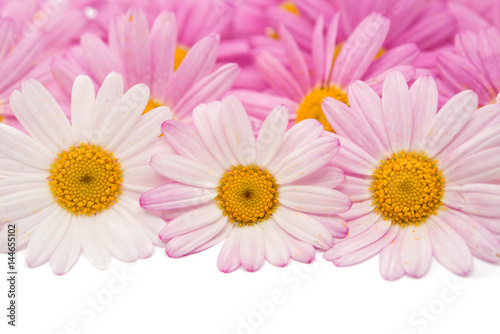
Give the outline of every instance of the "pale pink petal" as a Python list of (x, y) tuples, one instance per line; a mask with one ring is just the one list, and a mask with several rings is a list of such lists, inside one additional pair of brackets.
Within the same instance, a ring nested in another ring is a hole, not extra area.
[(385, 234), (379, 239), (364, 247), (337, 258), (333, 259), (333, 263), (337, 266), (349, 266), (357, 264), (362, 262), (381, 252), (385, 248), (397, 237), (399, 230), (399, 225), (391, 225)]
[(405, 228), (407, 230), (401, 245), (400, 261), (406, 273), (411, 276), (418, 278), (426, 274), (429, 270), (432, 258), (432, 246), (428, 230), (425, 224), (415, 225), (411, 225)]
[(346, 178), (344, 172), (339, 168), (332, 166), (326, 165), (320, 169), (296, 181), (289, 183), (289, 185), (299, 185), (320, 186), (328, 188), (334, 188), (338, 186), (343, 183)]
[(219, 233), (225, 226), (228, 222), (226, 216), (222, 216), (211, 224), (200, 228), (189, 233), (185, 234), (175, 237), (169, 241), (165, 249), (168, 256), (175, 258), (184, 256), (191, 252), (211, 239)]
[(365, 73), (365, 77), (369, 78), (377, 76), (386, 71), (396, 66), (405, 65), (411, 65), (418, 56), (420, 51), (417, 45), (413, 44), (404, 44), (393, 48), (384, 53), (381, 57), (375, 60), (369, 68), (366, 74)]
[(256, 164), (260, 166), (266, 166), (273, 159), (281, 145), (288, 125), (288, 108), (282, 105), (274, 108), (266, 118), (259, 131), (256, 144)]
[(180, 155), (207, 165), (213, 170), (222, 172), (222, 167), (212, 155), (197, 132), (193, 128), (182, 122), (171, 120), (163, 123), (161, 129), (165, 138), (171, 147)]
[(121, 142), (115, 142), (116, 147), (108, 147), (108, 150), (112, 150), (119, 159), (123, 160), (144, 152), (146, 148), (150, 148), (156, 142), (158, 137), (161, 135), (160, 126), (164, 120), (172, 118), (172, 113), (168, 107), (158, 107), (139, 117), (139, 118)]
[[(313, 86), (317, 86), (322, 85), (325, 71), (325, 56), (324, 31), (324, 19), (321, 15), (316, 21), (313, 32), (312, 39), (312, 60), (312, 82)], [(335, 37), (332, 42), (335, 43)]]
[(106, 269), (109, 265), (111, 261), (111, 255), (104, 244), (100, 237), (98, 232), (97, 221), (96, 216), (87, 217), (81, 216), (83, 217), (79, 217), (80, 233), (80, 239), (82, 246), (83, 251), (88, 259), (93, 265), (99, 269)]
[(280, 40), (283, 44), (284, 49), (288, 57), (289, 65), (294, 76), (298, 83), (301, 87), (303, 92), (307, 92), (311, 86), (311, 79), (308, 66), (305, 59), (303, 54), (296, 42), (290, 33), (285, 27), (284, 25), (281, 25), (279, 31)]
[[(133, 241), (138, 252), (138, 257), (142, 259), (150, 257), (153, 253), (154, 249), (153, 244), (153, 240), (147, 230), (140, 221), (136, 220), (134, 216), (135, 207), (130, 207), (125, 203), (121, 202), (113, 206), (113, 210), (117, 213), (117, 217), (120, 219), (120, 223), (123, 227), (129, 231), (129, 234)], [(149, 216), (148, 219), (152, 219)]]
[(173, 12), (162, 12), (156, 18), (151, 29), (150, 40), (151, 38), (151, 48), (152, 70), (154, 74), (154, 80), (152, 81), (151, 94), (153, 98), (157, 98), (164, 100), (166, 96), (168, 85), (174, 70), (174, 60), (177, 38), (177, 28), (175, 16)]
[(227, 273), (231, 272), (235, 270), (240, 266), (241, 262), (240, 263), (239, 249), (243, 232), (243, 228), (233, 228), (230, 233), (224, 244), (218, 257), (217, 264), (219, 270), (223, 272)]
[(368, 85), (362, 81), (356, 81), (349, 86), (348, 96), (349, 98), (349, 103), (352, 109), (359, 113), (358, 114), (372, 130), (371, 134), (373, 136), (371, 141), (375, 143), (375, 146), (380, 148), (379, 154), (389, 155), (391, 151), (391, 146), (387, 136), (387, 132), (385, 128), (382, 106), (382, 101), (379, 95)]
[(361, 78), (365, 73), (382, 46), (389, 30), (389, 20), (381, 15), (377, 14), (372, 14), (366, 18), (357, 26), (343, 46), (334, 65), (331, 82), (341, 86), (345, 86), (353, 81)]
[(56, 275), (62, 275), (68, 272), (73, 266), (76, 262), (81, 252), (82, 247), (81, 246), (78, 223), (74, 217), (70, 222), (66, 233), (59, 244), (50, 257), (50, 262), (52, 270)]
[(338, 135), (347, 138), (356, 144), (363, 147), (372, 157), (378, 158), (382, 152), (382, 148), (377, 145), (377, 141), (373, 140), (374, 135), (369, 127), (362, 118), (359, 117), (357, 113), (344, 103), (335, 99), (326, 96), (321, 105), (325, 115), (330, 125)]
[(446, 187), (442, 200), (443, 204), (466, 213), (490, 217), (498, 217), (498, 203), (500, 203), (500, 186), (492, 184), (468, 184), (461, 186), (450, 186)]
[(72, 219), (71, 214), (59, 207), (53, 207), (51, 213), (40, 222), (40, 226), (37, 230), (35, 234), (31, 239), (27, 247), (25, 257), (27, 265), (32, 268), (40, 265), (46, 262), (61, 242), (65, 234)]
[(200, 79), (178, 100), (173, 109), (176, 117), (189, 119), (190, 115), (194, 108), (200, 104), (208, 101), (212, 101), (220, 99), (230, 89), (237, 78), (240, 72), (238, 65), (231, 63), (222, 66), (215, 71)]
[(432, 122), (426, 132), (421, 143), (414, 143), (413, 148), (418, 149), (422, 149), (430, 156), (434, 156), (440, 152), (466, 124), (470, 118), (471, 114), (477, 109), (478, 103), (477, 95), (471, 91), (465, 91), (458, 94), (451, 99), (444, 105), (433, 119)]
[(326, 215), (308, 214), (309, 216), (323, 224), (334, 238), (344, 238), (347, 234), (349, 229), (347, 224), (345, 220), (336, 215)]
[(12, 177), (0, 180), (0, 223), (11, 221), (26, 217), (43, 209), (51, 205), (55, 202), (52, 194), (49, 188), (48, 184), (43, 175), (35, 174), (35, 175)]
[(341, 258), (349, 253), (357, 251), (380, 240), (387, 232), (391, 228), (392, 224), (389, 220), (379, 220), (379, 221), (363, 232), (355, 236), (348, 239), (343, 239), (336, 241), (331, 249), (324, 253), (324, 258), (330, 261), (333, 261), (335, 265), (342, 265), (342, 261)]
[(313, 186), (286, 186), (280, 187), (278, 199), (280, 203), (292, 209), (304, 212), (316, 214), (338, 214), (346, 211), (351, 207), (352, 203), (350, 199), (343, 193), (336, 190), (323, 187)]
[(161, 239), (170, 239), (175, 237), (198, 229), (213, 223), (221, 217), (223, 212), (215, 203), (196, 209), (192, 209), (167, 223), (164, 228), (160, 231), (159, 235)]
[[(458, 275), (467, 275), (470, 271), (472, 267), (472, 256), (470, 251), (463, 239), (447, 223), (449, 219), (446, 214), (446, 212), (442, 212), (440, 215), (430, 216), (427, 220), (427, 224), (430, 237), (432, 244), (432, 251), (433, 255), (439, 263), (452, 272)], [(449, 224), (454, 224), (454, 221), (450, 221)]]
[(492, 233), (472, 216), (456, 210), (449, 209), (443, 213), (442, 220), (455, 230), (465, 242), (474, 256), (486, 261), (495, 263), (500, 261), (500, 245)]
[(418, 143), (422, 142), (427, 129), (429, 128), (432, 121), (436, 114), (438, 105), (438, 92), (435, 80), (429, 76), (423, 76), (416, 80), (410, 89), (410, 93), (413, 113), (413, 135), (412, 144)]
[(366, 215), (374, 211), (374, 205), (372, 204), (372, 200), (365, 200), (367, 201), (357, 202), (353, 202), (352, 206), (351, 207), (347, 212), (340, 214), (341, 217), (347, 221), (351, 221), (355, 219), (357, 219)]
[(212, 170), (207, 166), (194, 160), (177, 155), (161, 154), (157, 154), (151, 158), (151, 166), (159, 173), (171, 179), (188, 185), (211, 188), (217, 188), (221, 174), (220, 172)]
[(257, 228), (262, 229), (262, 234), (264, 239), (265, 247), (265, 257), (271, 264), (279, 267), (283, 267), (287, 265), (290, 257), (290, 253), (287, 245), (285, 241), (281, 236), (277, 229), (281, 229), (272, 218), (265, 222), (257, 224)]
[[(460, 159), (458, 163), (452, 165), (449, 169), (445, 170), (444, 176), (448, 185), (464, 185), (474, 183), (487, 183), (500, 180), (500, 145), (496, 148), (488, 149), (475, 154), (465, 156)], [(497, 137), (500, 138), (500, 132), (497, 131)]]
[(226, 223), (221, 231), (220, 231), (214, 236), (206, 242), (191, 251), (189, 254), (191, 254), (203, 251), (217, 244), (226, 239), (232, 231), (234, 227), (232, 223)]
[(413, 121), (412, 102), (406, 80), (402, 74), (398, 72), (391, 72), (387, 77), (384, 83), (382, 95), (382, 103), (385, 126), (387, 130), (389, 139), (393, 152), (399, 152), (400, 150), (409, 151), (413, 133)]
[(500, 63), (500, 38), (497, 27), (491, 27), (483, 30), (478, 34), (478, 48), (480, 57), (485, 70), (486, 75), (489, 77), (489, 81), (493, 84), (496, 92), (500, 91), (500, 70), (497, 65)]
[(286, 132), (280, 147), (274, 158), (270, 162), (268, 165), (268, 170), (274, 170), (278, 164), (280, 164), (285, 157), (292, 153), (298, 148), (318, 138), (323, 132), (323, 125), (315, 119), (306, 119), (294, 125)]
[(52, 153), (44, 146), (37, 141), (20, 131), (4, 124), (0, 124), (0, 152), (9, 158), (17, 161), (21, 163), (40, 170), (40, 172), (48, 170), (56, 156)]
[(322, 137), (301, 146), (283, 159), (277, 166), (272, 168), (270, 166), (269, 170), (275, 177), (278, 184), (284, 184), (295, 181), (312, 173), (321, 168), (333, 158), (340, 148), (338, 139), (331, 137)]
[(95, 90), (93, 82), (88, 76), (80, 75), (75, 79), (71, 94), (71, 124), (75, 143), (80, 143), (84, 141), (83, 131), (86, 129), (86, 121), (90, 114), (95, 101)]
[(17, 93), (12, 94), (11, 99), (11, 105), (14, 113), (19, 121), (32, 137), (38, 140), (50, 150), (55, 153), (66, 149), (72, 144), (72, 138), (71, 127), (67, 117), (51, 94), (42, 84), (35, 80), (31, 79), (23, 83), (22, 88), (22, 96)]
[(237, 227), (242, 229), (240, 243), (239, 248), (240, 258), (242, 266), (248, 271), (255, 271), (259, 269), (263, 265), (266, 251), (264, 238), (263, 233), (260, 227), (259, 229), (258, 224), (249, 226)]
[(219, 40), (219, 36), (210, 35), (198, 41), (189, 51), (174, 74), (168, 89), (167, 102), (176, 105), (183, 95), (197, 82), (209, 74), (214, 66), (217, 55)]
[(369, 189), (371, 186), (371, 180), (352, 176), (347, 177), (345, 182), (338, 187), (338, 190), (342, 192), (348, 196), (353, 202), (359, 202), (373, 198), (372, 197), (372, 193)]
[(271, 86), (276, 93), (284, 96), (296, 101), (300, 101), (307, 92), (302, 89), (293, 76), (277, 58), (267, 51), (262, 51), (256, 56), (255, 63), (256, 67), (264, 78)]
[(273, 219), (277, 222), (280, 227), (294, 237), (310, 244), (318, 248), (327, 249), (332, 245), (333, 241), (332, 237), (327, 229), (319, 222), (304, 213), (292, 210), (282, 206), (280, 206), (273, 215)]
[[(326, 37), (325, 54), (323, 62), (321, 64), (324, 68), (324, 73), (321, 84), (328, 85), (330, 84), (332, 74), (334, 66), (334, 62), (333, 61), (336, 48), (337, 37), (338, 33), (340, 15), (336, 14), (330, 22), (328, 26)], [(323, 34), (323, 32), (320, 33)]]
[(140, 255), (132, 237), (132, 231), (125, 225), (121, 221), (121, 217), (113, 210), (108, 210), (99, 214), (97, 226), (97, 232), (104, 245), (113, 257), (125, 262), (133, 262), (137, 260)]
[(399, 233), (385, 248), (381, 250), (379, 258), (379, 270), (382, 277), (387, 280), (391, 281), (396, 280), (402, 277), (405, 273), (404, 269), (401, 263), (400, 256), (402, 240), (405, 238), (406, 229), (399, 229)]
[(240, 164), (244, 166), (255, 164), (256, 154), (255, 137), (249, 121), (248, 116), (241, 102), (235, 96), (228, 96), (223, 99), (221, 103), (221, 115), (225, 133), (235, 156)]
[(207, 189), (195, 187), (192, 187), (176, 183), (174, 183), (161, 186), (149, 191), (140, 197), (140, 204), (142, 208), (153, 211), (162, 210), (167, 210), (186, 207), (207, 202), (213, 199), (217, 196), (217, 191), (213, 189)]
[(223, 132), (220, 111), (220, 101), (214, 101), (207, 104), (202, 104), (196, 107), (193, 112), (193, 120), (200, 135), (206, 146), (212, 154), (219, 162), (223, 167), (227, 169), (238, 164), (238, 163), (229, 145), (227, 138)]
[[(87, 33), (82, 36), (80, 42), (82, 49), (84, 53), (88, 70), (96, 80), (98, 82), (103, 82), (107, 75), (113, 71), (126, 72), (126, 70), (122, 69), (122, 64), (117, 55), (110, 51), (107, 45), (97, 36), (93, 34)], [(128, 63), (131, 61), (130, 57), (126, 59)], [(131, 81), (134, 83), (138, 83), (142, 81)]]
[(332, 164), (339, 167), (345, 171), (356, 174), (371, 176), (373, 172), (373, 168), (379, 164), (379, 162), (365, 151), (365, 150), (349, 140), (343, 137), (338, 136), (334, 135), (339, 139), (340, 145), (340, 150), (332, 161)]

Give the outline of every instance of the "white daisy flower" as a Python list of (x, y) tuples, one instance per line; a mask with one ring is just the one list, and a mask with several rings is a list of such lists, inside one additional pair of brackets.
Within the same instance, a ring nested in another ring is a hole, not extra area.
[[(50, 260), (52, 270), (57, 274), (64, 274), (73, 266), (82, 250), (92, 264), (101, 269), (106, 268), (113, 257), (126, 262), (148, 257), (153, 253), (153, 243), (161, 243), (157, 236), (165, 224), (162, 219), (141, 209), (138, 203), (139, 194), (168, 181), (149, 166), (150, 156), (165, 147), (159, 144), (160, 123), (171, 118), (171, 111), (166, 107), (156, 108), (141, 117), (149, 98), (149, 88), (142, 84), (134, 86), (124, 94), (122, 76), (112, 72), (105, 80), (96, 97), (93, 82), (87, 76), (78, 76), (73, 85), (71, 107), (71, 124), (54, 98), (43, 85), (33, 79), (22, 84), (22, 92), (16, 91), (11, 95), (10, 102), (14, 113), (30, 136), (4, 124), (0, 124), (0, 229), (0, 240), (6, 240), (7, 225), (15, 223), (17, 234), (17, 250), (27, 247), (25, 256), (28, 267), (36, 267)], [(6, 245), (2, 245), (0, 251), (7, 252)]]

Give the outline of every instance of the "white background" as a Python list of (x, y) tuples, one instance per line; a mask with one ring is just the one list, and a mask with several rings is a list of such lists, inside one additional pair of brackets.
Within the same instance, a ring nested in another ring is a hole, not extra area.
[[(17, 255), (19, 271), (18, 284), (18, 325), (15, 329), (6, 325), (7, 289), (6, 279), (1, 279), (2, 333), (56, 334), (97, 333), (188, 333), (199, 334), (324, 333), (414, 334), (419, 333), (476, 333), (487, 334), (500, 333), (500, 267), (475, 259), (473, 273), (466, 278), (456, 276), (448, 272), (434, 261), (427, 276), (420, 280), (405, 278), (395, 282), (384, 281), (378, 273), (378, 257), (353, 267), (338, 268), (323, 259), (321, 252), (310, 266), (292, 261), (286, 268), (276, 268), (266, 263), (257, 273), (248, 273), (241, 269), (225, 275), (217, 270), (216, 261), (221, 244), (204, 252), (179, 259), (169, 259), (160, 247), (151, 258), (128, 264), (114, 260), (110, 269), (102, 271), (94, 268), (83, 255), (73, 269), (64, 276), (53, 275), (48, 264), (35, 269), (28, 268), (24, 261), (24, 251)], [(7, 272), (7, 255), (1, 254), (0, 265), (2, 275)]]

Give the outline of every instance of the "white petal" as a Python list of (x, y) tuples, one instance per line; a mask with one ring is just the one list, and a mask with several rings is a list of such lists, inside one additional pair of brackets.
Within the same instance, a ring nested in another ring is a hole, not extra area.
[(259, 269), (262, 265), (264, 261), (265, 255), (265, 244), (263, 235), (263, 231), (256, 225), (250, 225), (252, 226), (234, 227), (237, 228), (241, 228), (242, 230), (241, 238), (239, 248), (241, 264), (248, 271), (255, 271)]
[(280, 188), (278, 199), (280, 203), (295, 210), (309, 213), (320, 214), (336, 214), (346, 212), (351, 207), (352, 203), (350, 199), (344, 194), (336, 190), (323, 187), (309, 186), (286, 186)]
[(246, 112), (240, 101), (235, 96), (228, 96), (223, 99), (221, 103), (221, 114), (225, 132), (230, 145), (239, 163), (244, 166), (247, 166), (255, 163), (256, 155), (255, 138)]
[(256, 145), (257, 153), (256, 164), (263, 167), (267, 165), (275, 155), (280, 147), (288, 125), (288, 108), (283, 105), (274, 108), (264, 122), (259, 132)]

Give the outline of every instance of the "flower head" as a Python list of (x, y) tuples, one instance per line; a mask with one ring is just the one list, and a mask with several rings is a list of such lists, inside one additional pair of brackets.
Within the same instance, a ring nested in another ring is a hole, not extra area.
[(154, 169), (175, 182), (153, 189), (142, 196), (140, 201), (143, 208), (161, 212), (164, 218), (171, 219), (160, 233), (161, 238), (167, 240), (166, 253), (172, 257), (179, 257), (204, 250), (227, 238), (218, 259), (218, 268), (224, 272), (230, 272), (242, 265), (246, 270), (253, 271), (261, 267), (265, 259), (275, 266), (285, 266), (290, 258), (309, 263), (314, 257), (314, 248), (327, 249), (333, 241), (333, 237), (343, 237), (346, 231), (343, 220), (336, 215), (348, 210), (351, 204), (347, 196), (333, 189), (343, 181), (344, 177), (342, 170), (327, 165), (339, 149), (337, 140), (323, 131), (322, 127), (317, 121), (311, 120), (299, 123), (287, 132), (288, 110), (283, 106), (276, 107), (266, 119), (256, 139), (244, 108), (234, 96), (199, 106), (194, 111), (195, 130), (178, 121), (168, 121), (163, 124), (163, 135), (176, 154), (156, 154), (150, 163)]
[(477, 110), (477, 95), (470, 91), (461, 92), (443, 106), (437, 114), (438, 96), (435, 81), (430, 77), (421, 77), (409, 89), (403, 75), (393, 71), (385, 80), (381, 99), (369, 86), (362, 82), (353, 83), (349, 92), (351, 107), (330, 98), (325, 99), (323, 106), (327, 118), (338, 133), (333, 136), (339, 139), (341, 148), (334, 164), (346, 171), (346, 181), (340, 187), (354, 202), (351, 210), (341, 216), (348, 221), (349, 232), (345, 239), (336, 239), (333, 247), (323, 255), (337, 266), (349, 266), (360, 262), (380, 253), (380, 271), (383, 277), (390, 280), (397, 279), (405, 274), (419, 278), (428, 271), (432, 257), (453, 273), (465, 275), (471, 271), (472, 255), (489, 262), (500, 262), (499, 230), (496, 223), (500, 216), (497, 203), (500, 199), (500, 164), (493, 157), (500, 153), (498, 146), (500, 135), (500, 107), (496, 105)]
[(264, 51), (256, 56), (256, 67), (273, 89), (269, 92), (258, 92), (239, 90), (234, 92), (242, 101), (253, 116), (262, 117), (274, 104), (282, 103), (288, 106), (292, 113), (291, 120), (297, 122), (310, 118), (319, 120), (327, 130), (334, 131), (328, 123), (321, 109), (321, 103), (325, 97), (331, 97), (348, 104), (347, 92), (351, 83), (359, 79), (366, 81), (377, 91), (381, 90), (382, 83), (389, 70), (396, 68), (404, 72), (408, 79), (413, 78), (415, 70), (411, 64), (418, 55), (418, 48), (412, 44), (407, 44), (386, 51), (380, 57), (380, 51), (389, 30), (389, 20), (381, 15), (373, 14), (363, 20), (349, 37), (345, 43), (338, 43), (337, 36), (339, 25), (339, 15), (329, 22), (326, 37), (323, 32), (325, 23), (322, 18), (318, 18), (310, 42), (313, 47), (311, 58), (299, 48), (295, 40), (285, 27), (281, 26), (280, 35), (283, 50), (287, 56), (287, 65), (269, 52)]
[(120, 74), (112, 73), (104, 81), (96, 97), (93, 84), (89, 77), (79, 76), (73, 86), (71, 106), (71, 124), (57, 103), (44, 86), (32, 79), (23, 83), (21, 92), (15, 90), (10, 99), (12, 110), (30, 136), (4, 124), (0, 124), (0, 234), (7, 234), (7, 223), (15, 223), (17, 231), (17, 250), (26, 247), (26, 262), (31, 267), (36, 267), (49, 260), (53, 271), (57, 274), (64, 274), (73, 266), (82, 250), (97, 268), (106, 268), (112, 256), (127, 262), (151, 256), (153, 249), (153, 243), (162, 244), (156, 234), (165, 226), (162, 220), (139, 207), (138, 200), (141, 193), (167, 181), (153, 170), (149, 165), (151, 150), (157, 151), (159, 139), (161, 122), (172, 117), (170, 110), (164, 107), (151, 110), (147, 115), (141, 116), (149, 98), (149, 89), (144, 85), (135, 85), (123, 95), (123, 80)]
[(455, 39), (455, 52), (450, 51), (441, 53), (437, 59), (437, 66), (440, 77), (438, 84), (442, 98), (442, 103), (452, 96), (465, 89), (471, 89), (479, 96), (479, 104), (482, 106), (493, 103), (497, 103), (496, 97), (500, 92), (500, 34), (497, 28), (489, 27), (479, 30), (479, 32), (465, 31), (458, 34)]
[(151, 88), (151, 96), (145, 112), (156, 106), (166, 105), (170, 107), (176, 119), (190, 120), (192, 110), (196, 105), (222, 97), (235, 81), (239, 71), (237, 64), (226, 64), (213, 71), (218, 52), (219, 36), (210, 35), (201, 39), (189, 47), (178, 44), (176, 17), (172, 12), (161, 12), (154, 21), (151, 28), (146, 16), (140, 9), (132, 8), (124, 15), (116, 16), (111, 23), (107, 44), (94, 34), (85, 34), (81, 40), (81, 46), (73, 49), (64, 58), (53, 60), (53, 71), (62, 88), (67, 90), (74, 77), (80, 73), (87, 73), (97, 85), (101, 85), (108, 72), (116, 71), (122, 74), (127, 88), (142, 82)]

